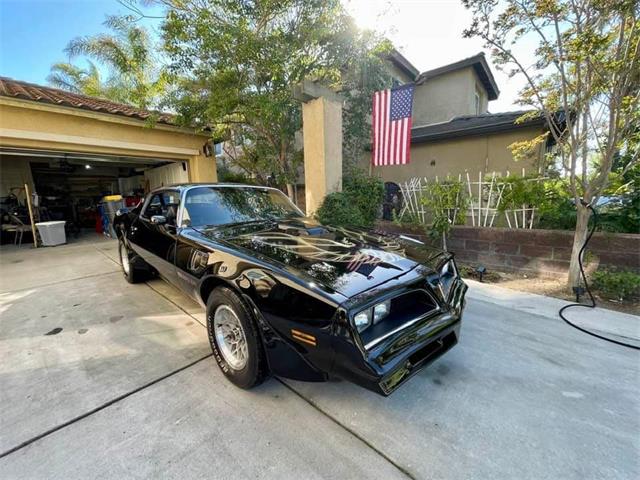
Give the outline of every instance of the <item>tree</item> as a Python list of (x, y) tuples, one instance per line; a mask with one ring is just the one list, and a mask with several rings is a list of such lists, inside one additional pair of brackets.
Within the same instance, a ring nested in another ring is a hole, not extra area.
[(341, 94), (344, 98), (343, 115), (343, 169), (346, 177), (359, 167), (359, 163), (371, 143), (372, 133), (372, 100), (375, 92), (392, 87), (392, 78), (387, 63), (387, 59), (393, 48), (389, 41), (381, 38), (375, 32), (369, 31), (358, 32), (352, 44), (351, 62), (348, 69), (343, 72)]
[(92, 96), (100, 97), (105, 96), (105, 86), (99, 70), (95, 64), (89, 61), (87, 70), (70, 63), (55, 63), (51, 68), (51, 72), (47, 79), (50, 84), (58, 88), (70, 91), (76, 93), (80, 93)]
[(286, 186), (290, 196), (302, 160), (301, 145), (296, 143), (296, 134), (301, 128), (301, 105), (292, 96), (293, 87), (307, 78), (321, 81), (338, 90), (351, 85), (345, 73), (354, 71), (354, 64), (362, 60), (361, 52), (367, 51), (374, 36), (362, 37), (352, 20), (345, 12), (339, 0), (273, 0), (251, 1), (223, 0), (166, 0), (167, 16), (162, 28), (165, 49), (176, 87), (172, 89), (168, 104), (177, 111), (182, 122), (212, 128), (214, 136), (229, 139), (226, 152), (235, 166), (257, 177), (263, 183), (268, 176), (275, 176), (279, 185)]
[(549, 133), (557, 143), (560, 160), (567, 173), (570, 187), (577, 209), (577, 219), (568, 282), (570, 287), (579, 283), (579, 251), (586, 237), (590, 215), (589, 209), (580, 202), (595, 204), (607, 186), (615, 158), (626, 158), (623, 172), (632, 168), (639, 158), (638, 139), (640, 80), (640, 35), (639, 4), (634, 0), (461, 0), (473, 13), (472, 25), (463, 33), (467, 37), (481, 37), (492, 51), (496, 63), (511, 75), (521, 75), (526, 81), (526, 86), (520, 94), (520, 104), (534, 107), (547, 119)]
[[(76, 38), (70, 41), (65, 51), (71, 59), (82, 56), (88, 58), (88, 68), (84, 69), (71, 63), (57, 63), (52, 66), (48, 81), (56, 87), (78, 93), (100, 97), (146, 109), (155, 105), (166, 86), (166, 77), (159, 66), (149, 34), (145, 28), (135, 24), (131, 16), (108, 16), (104, 24), (114, 33)], [(108, 78), (102, 79), (97, 63), (106, 68), (109, 74)]]

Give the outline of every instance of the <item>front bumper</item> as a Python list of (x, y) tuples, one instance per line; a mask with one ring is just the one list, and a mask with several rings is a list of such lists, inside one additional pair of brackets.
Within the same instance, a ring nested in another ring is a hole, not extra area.
[(440, 330), (436, 334), (430, 333), (426, 333), (427, 339), (414, 345), (397, 358), (386, 368), (384, 373), (378, 377), (376, 386), (371, 389), (386, 396), (390, 394), (398, 388), (412, 376), (441, 356), (454, 346), (458, 341), (461, 323), (458, 318), (453, 323)]
[[(370, 350), (362, 350), (343, 357), (343, 361), (336, 359), (336, 374), (359, 385), (387, 397), (415, 374), (444, 354), (458, 342), (467, 286), (462, 280), (456, 279), (446, 307), (412, 325), (406, 329), (378, 344)], [(338, 358), (342, 356), (338, 351)]]

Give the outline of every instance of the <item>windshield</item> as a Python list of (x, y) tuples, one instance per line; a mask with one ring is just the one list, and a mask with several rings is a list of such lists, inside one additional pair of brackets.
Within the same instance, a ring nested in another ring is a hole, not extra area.
[(303, 216), (287, 197), (278, 190), (246, 187), (199, 187), (188, 190), (185, 199), (183, 219), (183, 225), (202, 226), (210, 225), (217, 226), (263, 220), (272, 220)]

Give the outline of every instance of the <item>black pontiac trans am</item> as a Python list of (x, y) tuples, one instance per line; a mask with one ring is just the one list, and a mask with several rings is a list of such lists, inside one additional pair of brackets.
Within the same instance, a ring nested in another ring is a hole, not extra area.
[(416, 372), (457, 344), (466, 289), (450, 253), (435, 250), (412, 238), (386, 235), (366, 230), (323, 225), (307, 217), (277, 189), (231, 184), (189, 184), (166, 187), (153, 191), (135, 209), (119, 211), (114, 222), (119, 240), (119, 252), (124, 276), (131, 284), (158, 274), (206, 307), (208, 335), (215, 359), (227, 378), (241, 388), (252, 388), (271, 374), (306, 381), (326, 381), (330, 376), (346, 379), (385, 396), (391, 393)]

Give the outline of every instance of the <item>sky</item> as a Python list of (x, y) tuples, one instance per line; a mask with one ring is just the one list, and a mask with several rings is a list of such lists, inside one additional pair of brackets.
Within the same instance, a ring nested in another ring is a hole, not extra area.
[(64, 50), (69, 41), (76, 37), (91, 35), (107, 31), (103, 24), (106, 15), (125, 14), (132, 13), (115, 0), (0, 0), (0, 75), (39, 84), (45, 84), (52, 64), (68, 60)]
[[(0, 75), (40, 84), (46, 84), (46, 78), (53, 63), (67, 60), (64, 49), (68, 42), (76, 36), (91, 35), (105, 31), (103, 24), (106, 15), (130, 13), (115, 0), (0, 0)], [(432, 69), (476, 54), (484, 50), (480, 39), (462, 39), (462, 32), (470, 22), (470, 16), (458, 0), (344, 0), (346, 6), (360, 27), (375, 29), (385, 34), (407, 58), (421, 71)], [(514, 103), (523, 82), (511, 78), (492, 68), (501, 93), (499, 99), (489, 103), (489, 111), (495, 112), (521, 109)]]

